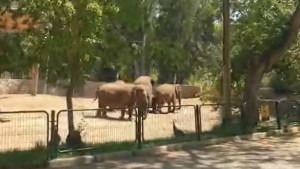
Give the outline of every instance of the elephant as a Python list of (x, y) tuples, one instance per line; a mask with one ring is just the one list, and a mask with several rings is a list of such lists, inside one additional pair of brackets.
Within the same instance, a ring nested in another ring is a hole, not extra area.
[[(182, 94), (180, 85), (176, 84), (167, 84), (167, 83), (158, 86), (155, 91), (153, 105), (153, 106), (156, 111), (156, 106), (161, 114), (162, 113), (161, 108), (163, 106), (164, 102), (167, 102), (168, 106), (168, 112), (175, 112), (176, 98), (178, 99), (179, 105), (178, 110), (182, 109), (181, 108), (181, 96)], [(173, 106), (173, 109), (171, 109), (171, 102)]]
[[(141, 76), (137, 78), (134, 82), (135, 85), (143, 85), (145, 87), (147, 94), (148, 103), (147, 107), (151, 107), (149, 106), (152, 105), (153, 93), (153, 86), (155, 82), (151, 77), (147, 76)], [(147, 114), (147, 109), (146, 112), (143, 114), (145, 115), (144, 118), (146, 118)]]
[(122, 80), (117, 80), (113, 83), (124, 84), (126, 84), (126, 82)]
[(103, 85), (99, 87), (95, 93), (95, 100), (98, 99), (98, 106), (99, 110), (97, 110), (97, 117), (101, 116), (107, 116), (105, 108), (108, 106), (111, 109), (121, 108), (121, 114), (120, 119), (124, 119), (125, 113), (125, 109), (128, 108), (129, 119), (131, 119), (134, 106), (136, 105), (140, 106), (149, 104), (148, 103), (147, 98), (147, 94), (145, 89), (144, 86), (124, 83), (109, 83)]

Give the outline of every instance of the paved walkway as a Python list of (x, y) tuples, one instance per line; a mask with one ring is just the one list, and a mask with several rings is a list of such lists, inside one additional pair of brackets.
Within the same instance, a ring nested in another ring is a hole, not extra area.
[(71, 169), (197, 169), (263, 169), (300, 169), (300, 135), (297, 136), (291, 136), (268, 138), (255, 141), (247, 141), (231, 142), (223, 144), (211, 146), (203, 147), (196, 150), (191, 150), (172, 152), (166, 155), (157, 157), (130, 157), (130, 158), (104, 162), (91, 165), (74, 167)]

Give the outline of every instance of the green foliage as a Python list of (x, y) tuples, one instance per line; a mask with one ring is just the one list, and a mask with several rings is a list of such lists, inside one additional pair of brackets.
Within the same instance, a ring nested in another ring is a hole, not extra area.
[(156, 65), (162, 80), (163, 81), (170, 81), (174, 74), (178, 74), (178, 78), (182, 80), (188, 78), (195, 70), (200, 68), (200, 66), (204, 65), (208, 66), (209, 61), (214, 61), (218, 55), (213, 55), (219, 52), (219, 48), (215, 47), (218, 43), (217, 38), (214, 33), (215, 29), (214, 22), (216, 18), (216, 8), (213, 7), (213, 1), (202, 2), (193, 0), (189, 1), (183, 1), (181, 0), (175, 1), (168, 0), (159, 2), (160, 12), (157, 21), (158, 25), (156, 31), (157, 37), (154, 44)]
[[(74, 81), (73, 86), (82, 84), (84, 74), (90, 74), (101, 67), (111, 67), (120, 71), (120, 76), (133, 81), (133, 63), (135, 59), (140, 65), (140, 59), (143, 54), (142, 45), (143, 35), (147, 35), (145, 50), (146, 69), (156, 73), (160, 76), (172, 77), (175, 72), (181, 80), (187, 79), (196, 71), (213, 64), (216, 68), (220, 59), (220, 29), (216, 27), (214, 21), (220, 18), (219, 4), (212, 0), (202, 2), (194, 0), (188, 1), (165, 1), (149, 0), (141, 1), (137, 0), (127, 1), (118, 0), (114, 1), (102, 1), (90, 0), (86, 1), (56, 0), (52, 1), (20, 0), (19, 6), (23, 11), (39, 19), (43, 25), (38, 29), (29, 31), (19, 34), (1, 35), (4, 44), (0, 46), (1, 62), (1, 72), (6, 71), (26, 74), (33, 63), (40, 63), (40, 77), (51, 82), (62, 80)], [(10, 5), (7, 1), (3, 1), (2, 6)], [(72, 80), (71, 72), (77, 76)]]
[(233, 45), (232, 52), (233, 58), (232, 62), (233, 72), (233, 80), (237, 81), (242, 78), (242, 77), (245, 72), (246, 63), (249, 59), (249, 58), (257, 56), (267, 49), (269, 46), (276, 45), (281, 39), (282, 31), (286, 29), (285, 25), (294, 9), (295, 2), (294, 0), (284, 1), (272, 1), (274, 0), (256, 1), (245, 0), (236, 2), (236, 6), (235, 11), (239, 13), (239, 16), (237, 20), (233, 22), (233, 37), (232, 41)]
[(300, 54), (300, 41), (299, 41), (295, 44), (294, 44), (292, 48), (287, 52), (285, 56), (279, 64), (275, 65), (275, 71), (276, 73), (273, 77), (271, 81), (271, 87), (273, 87), (276, 91), (281, 92), (289, 92), (287, 93), (296, 92), (300, 92)]

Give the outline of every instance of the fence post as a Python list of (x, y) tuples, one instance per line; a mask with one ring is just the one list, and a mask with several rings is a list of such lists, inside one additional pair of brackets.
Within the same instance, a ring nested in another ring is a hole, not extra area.
[(198, 127), (197, 138), (199, 140), (201, 140), (202, 128), (202, 116), (201, 109), (201, 105), (197, 105), (197, 108), (196, 108), (198, 116), (197, 114)]
[(141, 113), (143, 113), (140, 108), (138, 108), (138, 112), (137, 125), (137, 137), (138, 145), (138, 149), (141, 149), (142, 145), (141, 146), (142, 142), (142, 138), (141, 133), (142, 135), (141, 130), (142, 130), (141, 123), (143, 119), (143, 114)]
[[(146, 119), (142, 118), (141, 119), (141, 140), (144, 142), (145, 141), (144, 136), (144, 120)], [(141, 116), (142, 116), (142, 115), (141, 114)]]
[(49, 144), (51, 148), (51, 156), (55, 155), (55, 153), (56, 153), (58, 149), (58, 145), (60, 141), (60, 140), (57, 129), (55, 122), (56, 122), (55, 115), (55, 111), (53, 110), (51, 111), (50, 132), (51, 132), (50, 135), (50, 144)]
[(197, 140), (199, 140), (199, 135), (198, 137), (199, 130), (198, 115), (198, 106), (197, 104), (194, 108), (195, 118), (195, 129), (197, 136)]
[(283, 128), (281, 126), (281, 118), (279, 110), (279, 102), (281, 101), (276, 101), (275, 103), (276, 115), (277, 129), (281, 130), (279, 129)]
[(138, 140), (138, 119), (139, 113), (140, 112), (136, 111), (136, 109), (134, 109), (136, 114), (135, 119), (135, 142), (139, 141)]

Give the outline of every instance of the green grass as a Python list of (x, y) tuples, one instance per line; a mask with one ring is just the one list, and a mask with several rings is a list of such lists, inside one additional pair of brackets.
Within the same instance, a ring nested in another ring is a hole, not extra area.
[(204, 138), (217, 138), (226, 137), (230, 137), (238, 135), (240, 135), (244, 134), (242, 130), (241, 125), (240, 123), (231, 123), (224, 126), (220, 125), (213, 128), (212, 131), (206, 132), (204, 132), (201, 136)]
[[(61, 149), (59, 154), (58, 155), (59, 158), (63, 158), (77, 156), (82, 155), (101, 154), (114, 152), (123, 151), (137, 150), (138, 146), (136, 142), (132, 141), (127, 141), (125, 142), (111, 142), (103, 144), (86, 144), (82, 149), (74, 150), (69, 149), (69, 150), (65, 149)], [(191, 141), (195, 141), (196, 139), (196, 134), (192, 133), (193, 134), (188, 134), (187, 133), (185, 137), (181, 137), (175, 138), (176, 137), (165, 138), (150, 140), (144, 140), (146, 141), (142, 143), (142, 148), (158, 146), (172, 144), (182, 142)]]
[(26, 169), (39, 168), (46, 167), (47, 165), (47, 153), (48, 155), (47, 149), (40, 147), (38, 147), (33, 149), (25, 151), (15, 150), (7, 152), (0, 153), (0, 168), (3, 169)]
[(112, 142), (101, 144), (87, 144), (82, 148), (77, 150), (67, 149), (60, 149), (60, 152), (59, 152), (57, 157), (61, 158), (65, 158), (70, 157), (83, 155), (100, 154), (114, 152), (122, 151), (131, 150), (137, 149), (137, 144), (134, 142), (124, 141), (126, 142)]

